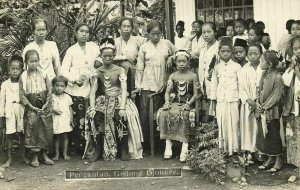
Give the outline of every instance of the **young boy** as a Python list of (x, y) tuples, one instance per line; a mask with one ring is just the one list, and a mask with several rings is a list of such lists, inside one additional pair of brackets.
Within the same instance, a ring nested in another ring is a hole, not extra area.
[(242, 68), (246, 63), (248, 63), (247, 59), (246, 61), (247, 47), (247, 41), (242, 39), (237, 38), (234, 43), (233, 51), (233, 55), (234, 61), (235, 61), (241, 65)]
[(13, 138), (14, 133), (18, 133), (19, 137), (20, 137), (23, 156), (25, 163), (29, 163), (28, 158), (27, 160), (25, 156), (24, 141), (24, 136), (23, 131), (24, 133), (23, 120), (24, 108), (20, 101), (19, 88), (19, 83), (18, 83), (23, 67), (23, 60), (21, 56), (14, 55), (9, 63), (8, 67), (10, 78), (2, 83), (1, 87), (0, 98), (0, 119), (5, 122), (6, 128), (7, 148), (8, 158), (6, 162), (2, 167), (10, 167), (12, 160), (12, 153), (11, 153)]
[(211, 95), (212, 105), (216, 105), (216, 115), (219, 131), (219, 148), (222, 148), (225, 153), (230, 156), (235, 152), (239, 152), (239, 89), (239, 85), (238, 76), (241, 69), (241, 66), (237, 63), (231, 60), (232, 54), (232, 37), (223, 37), (220, 41), (219, 49), (220, 63), (215, 66), (212, 76), (211, 89)]

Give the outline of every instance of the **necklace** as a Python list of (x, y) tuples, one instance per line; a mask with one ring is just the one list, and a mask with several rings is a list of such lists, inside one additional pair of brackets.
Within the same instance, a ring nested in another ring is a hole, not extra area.
[(104, 75), (104, 85), (106, 88), (110, 88), (112, 84), (111, 79), (111, 77), (106, 75)]

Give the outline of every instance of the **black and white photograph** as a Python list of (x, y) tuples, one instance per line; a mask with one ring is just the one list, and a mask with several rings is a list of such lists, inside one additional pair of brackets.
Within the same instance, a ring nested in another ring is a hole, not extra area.
[(0, 0), (0, 190), (70, 190), (74, 189), (91, 190), (239, 190), (300, 190), (300, 0)]

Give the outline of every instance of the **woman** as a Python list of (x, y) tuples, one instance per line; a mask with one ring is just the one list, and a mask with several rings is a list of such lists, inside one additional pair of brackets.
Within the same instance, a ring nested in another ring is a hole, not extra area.
[[(121, 159), (126, 161), (129, 152), (131, 159), (137, 159), (142, 158), (142, 147), (141, 143), (143, 140), (137, 109), (134, 104), (130, 99), (127, 99), (127, 82), (126, 84), (127, 77), (123, 68), (112, 64), (115, 56), (115, 48), (113, 39), (107, 38), (102, 40), (100, 48), (102, 61), (103, 60), (104, 65), (97, 69), (97, 75), (93, 81), (90, 96), (90, 103), (89, 118), (95, 118), (95, 127), (98, 129), (91, 129), (98, 132), (92, 134), (96, 140), (96, 153), (91, 161), (96, 161), (100, 155), (100, 145), (104, 144), (103, 151), (103, 156), (104, 160), (115, 160), (118, 151), (117, 142), (121, 143)], [(127, 135), (128, 135), (128, 141), (124, 140)], [(117, 141), (120, 137), (121, 142)]]
[(190, 54), (183, 50), (176, 52), (175, 59), (178, 71), (170, 75), (165, 95), (165, 104), (160, 110), (157, 117), (158, 123), (160, 130), (160, 138), (166, 140), (166, 146), (164, 156), (165, 159), (170, 159), (172, 155), (172, 144), (171, 140), (182, 142), (182, 147), (180, 157), (180, 162), (185, 162), (188, 150), (188, 144), (189, 140), (190, 128), (195, 125), (194, 121), (195, 111), (191, 109), (192, 104), (195, 102), (195, 98), (198, 94), (198, 88), (199, 84), (197, 75), (189, 70), (189, 66)]
[[(133, 92), (137, 92), (141, 95), (139, 108), (141, 119), (145, 123), (142, 127), (145, 140), (145, 145), (149, 146), (148, 142), (150, 141), (149, 134), (150, 134), (149, 127), (149, 112), (148, 114), (149, 106), (149, 100), (148, 95), (152, 93), (161, 91), (164, 89), (166, 82), (168, 78), (168, 70), (170, 70), (173, 64), (167, 64), (167, 63), (172, 63), (171, 58), (175, 52), (175, 46), (171, 42), (167, 40), (161, 39), (162, 29), (162, 24), (158, 21), (153, 21), (148, 24), (147, 29), (148, 35), (149, 33), (150, 40), (141, 46), (138, 57), (136, 69), (135, 84), (136, 90)], [(156, 100), (155, 99), (155, 104), (159, 105), (162, 101), (162, 96), (158, 96)]]
[(132, 75), (131, 73), (131, 78), (128, 80), (131, 80), (131, 85), (130, 89), (127, 90), (131, 91), (134, 90), (134, 85), (135, 67), (137, 60), (138, 53), (141, 46), (143, 44), (146, 42), (146, 39), (142, 37), (138, 36), (132, 36), (133, 22), (134, 21), (130, 18), (125, 17), (120, 20), (119, 26), (121, 31), (121, 36), (115, 39), (116, 53), (116, 55), (115, 60), (120, 63), (118, 65), (122, 67), (126, 70), (126, 74), (127, 73), (129, 68), (131, 69)]
[(75, 28), (75, 35), (77, 43), (70, 47), (67, 51), (63, 61), (61, 71), (62, 75), (66, 77), (69, 81), (68, 85), (65, 92), (71, 96), (73, 103), (72, 107), (73, 111), (73, 130), (70, 135), (71, 135), (70, 143), (78, 150), (83, 150), (85, 146), (84, 123), (85, 115), (86, 113), (87, 103), (86, 99), (88, 98), (90, 91), (90, 80), (95, 72), (94, 65), (96, 59), (99, 55), (99, 49), (97, 45), (93, 42), (88, 42), (89, 37), (90, 33), (90, 27), (85, 23), (79, 23)]
[(36, 50), (39, 54), (40, 58), (39, 68), (43, 73), (47, 74), (50, 80), (52, 80), (56, 75), (57, 77), (60, 73), (60, 66), (61, 68), (60, 61), (59, 52), (56, 43), (57, 42), (45, 40), (47, 33), (47, 26), (46, 22), (42, 19), (35, 19), (32, 24), (34, 32), (35, 40), (26, 46), (23, 51), (23, 60), (25, 54), (28, 50), (32, 49)]

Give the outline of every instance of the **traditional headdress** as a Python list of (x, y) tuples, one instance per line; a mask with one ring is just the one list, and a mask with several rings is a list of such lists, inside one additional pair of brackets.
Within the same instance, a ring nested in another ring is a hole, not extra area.
[(242, 47), (247, 50), (247, 41), (243, 39), (237, 38), (236, 39), (234, 43), (234, 47), (238, 46), (241, 47)]
[(102, 38), (100, 45), (101, 43), (100, 48), (100, 50), (107, 49), (107, 48), (115, 50), (116, 48), (114, 44), (115, 44), (113, 39), (111, 38), (104, 38), (103, 40)]
[(179, 56), (181, 55), (186, 56), (189, 60), (191, 56), (190, 55), (190, 54), (187, 50), (183, 49), (179, 49), (175, 54), (175, 59)]

